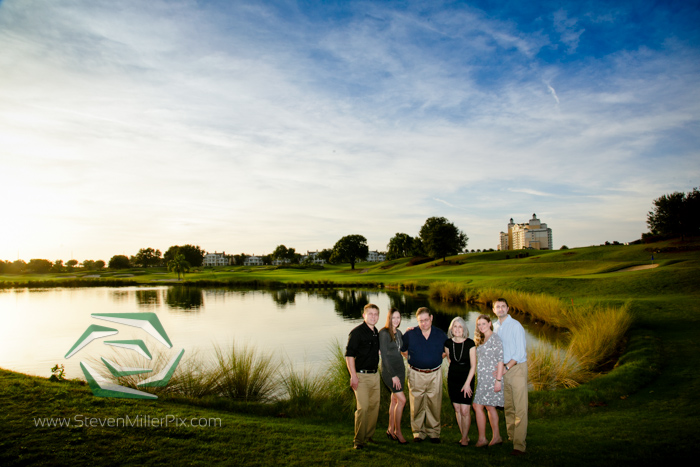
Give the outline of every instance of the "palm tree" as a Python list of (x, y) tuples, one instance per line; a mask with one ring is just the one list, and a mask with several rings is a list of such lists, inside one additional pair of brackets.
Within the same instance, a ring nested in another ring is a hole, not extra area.
[(177, 254), (174, 259), (168, 262), (168, 270), (171, 271), (177, 272), (178, 276), (178, 280), (180, 280), (180, 274), (184, 275), (185, 272), (189, 272), (190, 264), (186, 260), (184, 254)]

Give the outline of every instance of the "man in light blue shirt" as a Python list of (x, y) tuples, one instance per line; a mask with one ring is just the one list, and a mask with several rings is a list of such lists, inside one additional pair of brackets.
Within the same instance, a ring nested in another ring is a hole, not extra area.
[(513, 441), (513, 450), (510, 455), (518, 456), (525, 453), (528, 416), (528, 382), (526, 342), (524, 329), (520, 323), (508, 314), (509, 308), (506, 299), (500, 298), (493, 303), (493, 311), (499, 319), (499, 325), (495, 330), (501, 339), (504, 353), (505, 372), (503, 376), (503, 383), (505, 403), (504, 409), (509, 440)]

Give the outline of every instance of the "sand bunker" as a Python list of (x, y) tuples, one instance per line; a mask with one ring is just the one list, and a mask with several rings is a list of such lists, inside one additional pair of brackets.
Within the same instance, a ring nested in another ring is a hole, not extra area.
[(659, 264), (649, 264), (647, 265), (643, 265), (635, 266), (618, 270), (617, 272), (635, 271), (639, 270), (650, 269), (655, 268), (659, 266)]

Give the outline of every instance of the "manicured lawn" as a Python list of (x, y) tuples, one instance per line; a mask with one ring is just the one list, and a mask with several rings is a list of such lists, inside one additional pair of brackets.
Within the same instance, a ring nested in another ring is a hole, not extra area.
[[(360, 263), (353, 272), (345, 265), (318, 270), (255, 268), (225, 268), (186, 275), (186, 280), (291, 282), (297, 285), (311, 282), (401, 284), (412, 282), (423, 285), (435, 280), (454, 280), (476, 287), (508, 288), (552, 295), (576, 303), (593, 302), (618, 305), (629, 300), (635, 319), (617, 369), (579, 388), (531, 395), (531, 418), (528, 433), (528, 454), (522, 459), (511, 459), (509, 445), (483, 450), (461, 449), (455, 444), (460, 435), (447, 406), (443, 412), (443, 443), (400, 446), (385, 439), (387, 415), (382, 410), (376, 436), (377, 444), (359, 452), (352, 450), (352, 410), (338, 408), (337, 413), (321, 417), (313, 412), (293, 418), (281, 417), (268, 407), (188, 402), (164, 397), (154, 402), (94, 398), (86, 387), (76, 382), (59, 383), (0, 370), (0, 465), (136, 465), (272, 465), (512, 465), (655, 465), (693, 458), (700, 421), (700, 379), (694, 363), (700, 351), (700, 244), (655, 243), (657, 268), (622, 272), (617, 271), (650, 262), (650, 245), (596, 247), (541, 253), (518, 259), (505, 259), (502, 251), (449, 258), (454, 264), (407, 266), (408, 260), (373, 265)], [(93, 418), (100, 420), (135, 416), (220, 419), (220, 426), (116, 427), (36, 427), (35, 417)], [(146, 284), (175, 277), (158, 271), (133, 271), (136, 275), (127, 279)], [(0, 276), (0, 283), (61, 278), (41, 276)], [(404, 413), (404, 434), (410, 434), (408, 408)], [(473, 425), (471, 439), (477, 438)], [(502, 434), (505, 429), (501, 412)]]

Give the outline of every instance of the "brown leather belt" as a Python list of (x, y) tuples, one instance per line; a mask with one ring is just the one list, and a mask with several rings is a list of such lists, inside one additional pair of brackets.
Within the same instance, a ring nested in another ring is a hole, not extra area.
[(410, 367), (411, 369), (422, 373), (432, 373), (439, 370), (441, 368), (440, 366), (433, 369), (421, 369), (411, 366)]

